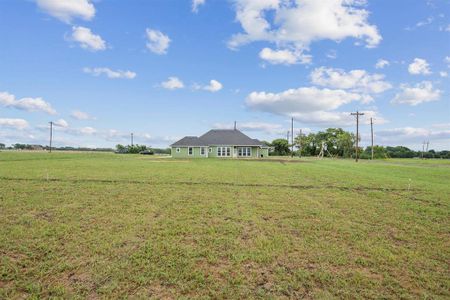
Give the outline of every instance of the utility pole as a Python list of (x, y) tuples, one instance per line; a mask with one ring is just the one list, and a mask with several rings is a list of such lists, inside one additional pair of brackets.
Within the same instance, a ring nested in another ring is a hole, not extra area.
[(356, 117), (356, 152), (355, 161), (358, 162), (358, 154), (359, 148), (358, 144), (359, 140), (359, 116), (365, 115), (363, 114), (365, 113), (361, 113), (358, 111), (355, 113), (351, 113), (351, 115), (355, 115)]
[(237, 130), (237, 125), (235, 120), (234, 123), (234, 130)]
[(426, 142), (424, 141), (422, 144), (422, 157), (420, 158), (424, 159), (425, 146)]
[(299, 158), (301, 158), (302, 144), (302, 129), (300, 129), (299, 134)]
[(131, 133), (131, 146), (133, 146), (133, 133)]
[(51, 154), (52, 150), (52, 146), (53, 132), (53, 121), (51, 121), (49, 122), (50, 126), (50, 134), (49, 147), (49, 151)]
[(373, 120), (374, 119), (370, 118), (371, 130), (371, 160), (375, 159), (374, 158), (374, 151), (373, 146), (374, 148), (374, 142), (373, 127)]
[(291, 157), (295, 156), (294, 155), (294, 120), (295, 119), (291, 118), (291, 144), (292, 142), (291, 147)]

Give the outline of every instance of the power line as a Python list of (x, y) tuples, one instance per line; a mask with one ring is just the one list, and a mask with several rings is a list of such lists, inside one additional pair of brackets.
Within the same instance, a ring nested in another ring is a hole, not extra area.
[(355, 113), (351, 113), (351, 115), (355, 115), (356, 117), (356, 152), (355, 161), (358, 162), (358, 155), (359, 147), (358, 149), (359, 133), (359, 116), (365, 115), (363, 114), (365, 113), (361, 113), (358, 111)]

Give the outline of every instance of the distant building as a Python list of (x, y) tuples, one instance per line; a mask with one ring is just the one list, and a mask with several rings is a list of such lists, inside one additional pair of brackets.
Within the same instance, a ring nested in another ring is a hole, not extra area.
[(266, 144), (256, 139), (252, 139), (238, 130), (218, 129), (211, 130), (199, 137), (191, 136), (187, 136), (176, 142), (171, 145), (171, 153), (173, 158), (206, 158), (210, 157), (227, 158), (260, 158), (268, 156), (269, 148)]

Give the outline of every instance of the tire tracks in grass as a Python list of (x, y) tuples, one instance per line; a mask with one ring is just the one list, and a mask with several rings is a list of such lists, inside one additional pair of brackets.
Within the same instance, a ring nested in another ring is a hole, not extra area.
[(326, 189), (332, 189), (344, 191), (352, 191), (359, 192), (370, 191), (393, 192), (415, 192), (422, 191), (421, 189), (411, 188), (376, 187), (366, 186), (360, 186), (354, 187), (348, 186), (326, 185), (306, 185), (284, 184), (272, 184), (250, 183), (221, 182), (213, 181), (205, 181), (201, 182), (195, 181), (167, 181), (163, 182), (159, 181), (131, 180), (96, 179), (81, 179), (59, 178), (32, 178), (10, 177), (0, 177), (0, 180), (11, 181), (49, 182), (81, 183), (117, 184), (129, 184), (160, 185), (179, 185), (208, 186), (220, 186), (243, 187), (280, 188), (287, 188), (303, 190)]

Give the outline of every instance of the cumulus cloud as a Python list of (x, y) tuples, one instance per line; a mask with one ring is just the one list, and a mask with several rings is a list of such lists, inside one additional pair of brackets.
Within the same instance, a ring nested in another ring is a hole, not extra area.
[(118, 78), (125, 79), (131, 79), (135, 78), (137, 74), (136, 73), (131, 71), (115, 70), (115, 71), (105, 67), (90, 68), (86, 67), (82, 70), (86, 73), (91, 74), (94, 76), (99, 76), (103, 74), (112, 79), (120, 79)]
[[(243, 122), (237, 124), (237, 128), (240, 130), (245, 131), (259, 131), (264, 132), (270, 134), (277, 134), (284, 133), (285, 131), (282, 125), (273, 123), (259, 122)], [(234, 128), (234, 124), (230, 123), (215, 123), (212, 127), (219, 129), (232, 129)]]
[(229, 48), (236, 49), (242, 45), (257, 41), (265, 41), (275, 44), (280, 50), (294, 48), (301, 52), (309, 49), (310, 44), (315, 41), (324, 40), (342, 41), (347, 38), (363, 39), (368, 47), (374, 47), (378, 45), (382, 38), (376, 26), (369, 24), (368, 19), (369, 12), (362, 7), (364, 1), (356, 0), (330, 0), (320, 1), (314, 0), (292, 1), (266, 0), (257, 1), (243, 0), (235, 0), (236, 18), (244, 32), (233, 35), (228, 43)]
[(393, 144), (397, 145), (400, 143), (421, 143), (425, 140), (438, 141), (450, 141), (450, 129), (432, 129), (409, 127), (401, 127), (399, 128), (394, 128), (377, 131), (377, 138), (381, 143), (388, 144)]
[(259, 54), (260, 58), (272, 64), (282, 64), (286, 65), (295, 64), (306, 64), (311, 63), (312, 57), (309, 55), (304, 54), (300, 51), (296, 50), (286, 50), (288, 49), (280, 50), (273, 50), (269, 48), (263, 48)]
[(440, 71), (439, 74), (441, 77), (448, 77), (448, 72), (444, 71)]
[(204, 86), (203, 89), (212, 92), (216, 92), (222, 89), (223, 87), (223, 86), (219, 81), (212, 79), (209, 84), (209, 85)]
[(53, 115), (57, 113), (56, 112), (49, 103), (45, 101), (40, 97), (36, 98), (32, 98), (26, 97), (27, 98), (16, 99), (14, 95), (10, 94), (7, 92), (0, 92), (0, 105), (7, 107), (11, 107), (16, 109), (23, 110), (31, 112), (38, 112), (38, 111)]
[(428, 102), (440, 100), (439, 99), (442, 92), (438, 89), (434, 89), (432, 83), (428, 81), (424, 81), (413, 86), (407, 85), (408, 84), (403, 84), (400, 86), (401, 92), (397, 93), (394, 98), (391, 102), (398, 104), (407, 104), (413, 106), (423, 103)]
[(375, 64), (375, 68), (378, 69), (383, 69), (385, 67), (390, 65), (389, 61), (388, 61), (384, 59), (378, 59), (377, 63)]
[(53, 122), (53, 125), (64, 128), (68, 128), (69, 126), (68, 122), (63, 119), (59, 119), (59, 120)]
[(98, 35), (92, 33), (91, 29), (85, 27), (79, 26), (72, 26), (72, 33), (70, 39), (71, 40), (79, 43), (80, 47), (92, 51), (101, 51), (107, 48), (106, 42)]
[(28, 127), (29, 125), (27, 121), (23, 119), (7, 118), (0, 118), (0, 127), (11, 128), (11, 129), (22, 130)]
[(95, 15), (95, 8), (90, 0), (36, 0), (38, 7), (50, 15), (66, 23), (70, 23), (74, 18), (80, 18), (87, 21), (92, 19)]
[(428, 63), (425, 59), (417, 58), (415, 58), (413, 62), (408, 66), (408, 71), (409, 73), (414, 75), (418, 75), (422, 74), (423, 75), (427, 75), (431, 74), (430, 67)]
[(83, 127), (79, 129), (79, 131), (81, 134), (90, 135), (94, 134), (98, 131), (97, 130), (91, 127)]
[(205, 4), (205, 0), (192, 0), (192, 12), (198, 13), (196, 12), (198, 12), (199, 5), (200, 6)]
[(222, 83), (221, 83), (218, 81), (213, 79), (211, 80), (210, 80), (209, 84), (205, 85), (198, 84), (196, 83), (192, 85), (192, 88), (195, 90), (204, 90), (212, 92), (216, 92), (222, 89), (223, 87)]
[(253, 92), (248, 95), (246, 101), (246, 105), (251, 109), (289, 116), (297, 112), (303, 112), (308, 113), (316, 111), (329, 110), (334, 110), (345, 104), (355, 101), (362, 101), (363, 99), (360, 94), (348, 92), (343, 90), (320, 89), (315, 87), (302, 87), (295, 89), (290, 89), (279, 93), (257, 92)]
[(96, 119), (88, 114), (88, 113), (77, 110), (74, 111), (73, 110), (70, 116), (75, 119), (80, 120), (92, 120)]
[(173, 77), (169, 77), (167, 81), (162, 82), (161, 85), (163, 88), (172, 90), (184, 88), (184, 84), (179, 78), (172, 76)]
[(331, 68), (320, 67), (312, 71), (310, 75), (312, 82), (316, 85), (340, 89), (349, 89), (353, 91), (367, 93), (374, 93), (376, 94), (381, 93), (391, 88), (393, 86), (388, 82), (384, 81), (384, 75), (380, 74), (370, 74), (364, 70), (352, 70), (346, 73), (344, 70)]
[(147, 38), (147, 42), (146, 45), (148, 49), (155, 53), (160, 55), (165, 54), (166, 54), (169, 47), (171, 41), (169, 37), (160, 31), (147, 28), (146, 31)]

